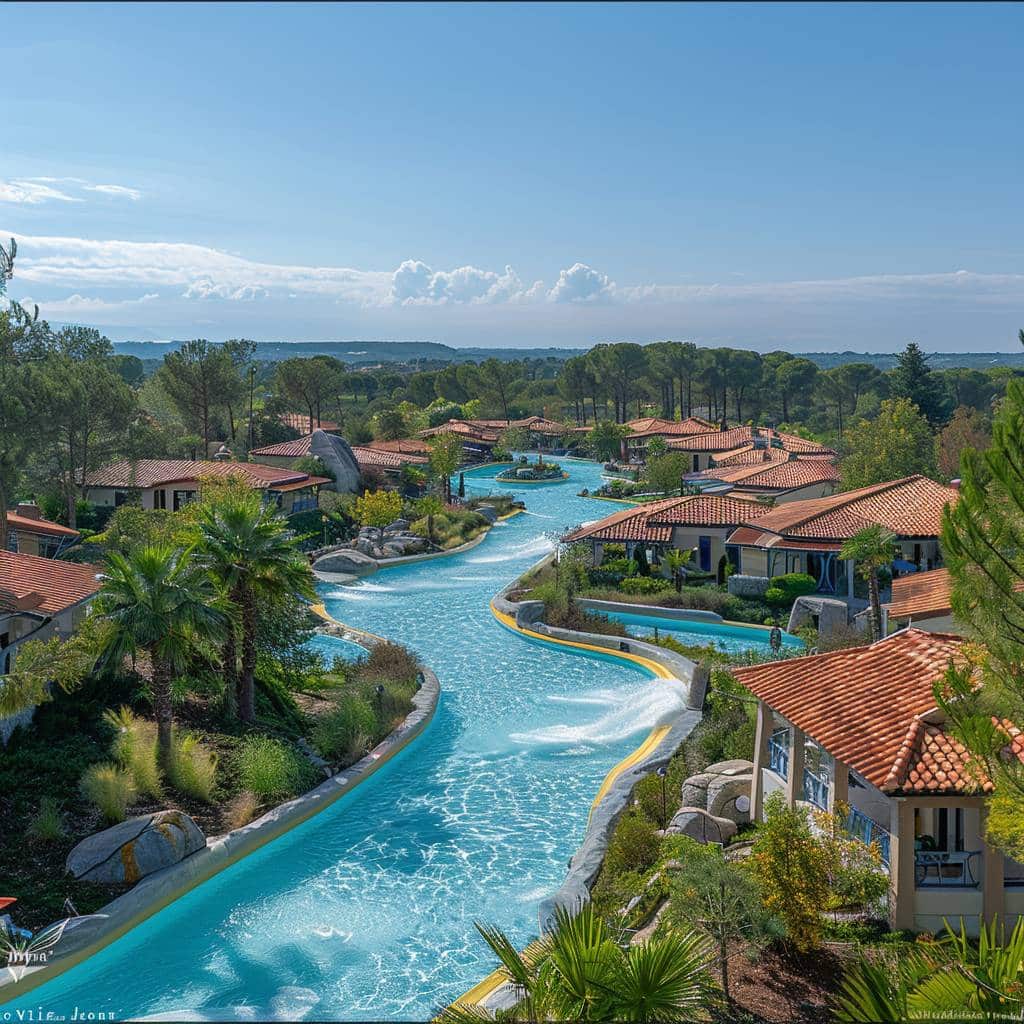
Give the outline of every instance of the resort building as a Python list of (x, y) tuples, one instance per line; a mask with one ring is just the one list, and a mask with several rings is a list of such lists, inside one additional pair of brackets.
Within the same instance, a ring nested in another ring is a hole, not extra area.
[[(889, 920), (893, 928), (941, 931), (944, 917), (976, 930), (979, 916), (990, 922), (996, 915), (1011, 928), (1024, 911), (1024, 867), (985, 843), (986, 798), (994, 787), (970, 754), (949, 732), (944, 714), (935, 707), (933, 687), (961, 655), (961, 637), (908, 628), (867, 646), (733, 669), (733, 675), (757, 698), (757, 723), (751, 793), (751, 820), (762, 820), (766, 796), (779, 791), (789, 807), (801, 804), (826, 811), (848, 806), (847, 829), (866, 843), (877, 843), (890, 880)], [(1024, 759), (1024, 733), (1004, 722), (1007, 744), (1003, 756)]]
[(507, 427), (490, 427), (479, 425), (472, 421), (453, 419), (446, 423), (419, 432), (417, 438), (428, 439), (445, 434), (455, 434), (462, 440), (464, 456), (469, 463), (490, 460), (492, 449), (499, 444), (501, 435)]
[(751, 449), (732, 454), (724, 465), (716, 458), (712, 468), (696, 474), (689, 474), (684, 478), (688, 484), (699, 486), (704, 492), (743, 494), (769, 499), (779, 503), (827, 496), (835, 493), (839, 486), (840, 476), (838, 468), (826, 457), (805, 457), (776, 449)]
[(625, 441), (625, 456), (628, 461), (645, 462), (647, 446), (651, 439), (658, 438), (667, 441), (685, 436), (718, 431), (717, 425), (699, 417), (691, 417), (678, 421), (665, 419), (658, 417), (646, 417), (628, 421), (625, 426), (630, 432)]
[(738, 426), (733, 428), (692, 434), (671, 439), (666, 442), (669, 449), (686, 453), (691, 459), (690, 473), (699, 473), (717, 466), (743, 464), (741, 460), (745, 457), (757, 458), (747, 453), (762, 451), (787, 453), (806, 458), (810, 457), (833, 460), (838, 454), (832, 449), (796, 435), (778, 432), (772, 428), (747, 426)]
[(838, 558), (844, 542), (866, 527), (878, 523), (895, 534), (894, 551), (908, 569), (931, 569), (942, 563), (939, 542), (944, 507), (957, 499), (958, 491), (917, 474), (913, 476), (816, 499), (788, 502), (749, 522), (745, 522), (730, 535), (728, 544), (739, 551), (738, 569), (741, 574), (770, 578), (792, 572), (808, 573), (816, 578), (820, 592), (843, 593), (853, 598), (855, 577), (852, 563)]
[(952, 581), (948, 570), (944, 568), (902, 576), (893, 580), (890, 601), (882, 606), (886, 633), (894, 625), (901, 627), (911, 625), (931, 632), (964, 633), (963, 629), (953, 615), (951, 600)]
[(57, 557), (64, 549), (76, 543), (80, 536), (78, 531), (42, 518), (39, 508), (34, 502), (21, 502), (14, 511), (7, 512), (7, 547), (9, 551), (49, 558)]
[[(429, 449), (422, 441), (375, 441), (365, 445), (352, 445), (351, 449), (360, 470), (373, 469), (397, 477), (406, 465), (422, 467), (429, 463)], [(312, 434), (306, 434), (299, 438), (255, 449), (249, 453), (251, 458), (261, 464), (294, 469), (300, 461), (311, 456)]]
[(88, 474), (85, 483), (85, 494), (88, 501), (100, 507), (116, 507), (130, 501), (140, 501), (144, 509), (178, 510), (199, 497), (203, 480), (237, 478), (263, 493), (264, 501), (275, 506), (288, 515), (317, 508), (320, 487), (331, 484), (331, 479), (295, 470), (254, 463), (178, 460), (121, 460)]
[[(3, 676), (10, 672), (20, 645), (31, 639), (48, 639), (55, 635), (65, 638), (75, 630), (87, 614), (86, 606), (99, 590), (98, 567), (13, 552), (0, 551), (0, 687), (3, 687)], [(0, 720), (0, 741), (5, 742), (15, 727), (31, 720), (32, 708), (24, 712)]]
[(703, 571), (723, 574), (726, 561), (736, 564), (737, 553), (728, 547), (726, 541), (738, 523), (752, 521), (770, 512), (771, 507), (752, 499), (744, 500), (732, 496), (692, 495), (659, 500), (623, 510), (568, 534), (564, 539), (566, 543), (585, 541), (590, 543), (594, 566), (601, 565), (605, 544), (624, 544), (627, 557), (632, 557), (637, 546), (643, 546), (649, 562), (659, 562), (663, 552), (673, 548), (693, 551), (692, 566)]
[(535, 415), (515, 420), (484, 420), (478, 419), (463, 421), (482, 430), (503, 432), (510, 429), (525, 430), (529, 436), (529, 447), (544, 450), (549, 450), (558, 446), (562, 439), (569, 431), (565, 424), (542, 416)]

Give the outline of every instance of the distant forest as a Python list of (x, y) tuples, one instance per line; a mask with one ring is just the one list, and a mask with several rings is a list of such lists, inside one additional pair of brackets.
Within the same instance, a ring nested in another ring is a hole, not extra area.
[[(256, 358), (261, 361), (274, 362), (301, 356), (328, 355), (354, 367), (393, 363), (429, 368), (451, 363), (477, 362), (494, 357), (503, 361), (550, 360), (564, 361), (589, 350), (551, 347), (529, 348), (456, 348), (436, 342), (357, 342), (256, 342)], [(930, 353), (928, 357), (930, 367), (935, 370), (958, 368), (984, 369), (999, 366), (1024, 368), (1024, 350), (1017, 352), (982, 352)], [(891, 370), (898, 364), (898, 353), (864, 353), (846, 351), (794, 353), (798, 357), (808, 359), (822, 370), (851, 363), (868, 364), (880, 370)], [(143, 361), (149, 373), (155, 371), (166, 353), (177, 350), (185, 342), (113, 342), (116, 354), (135, 356)]]

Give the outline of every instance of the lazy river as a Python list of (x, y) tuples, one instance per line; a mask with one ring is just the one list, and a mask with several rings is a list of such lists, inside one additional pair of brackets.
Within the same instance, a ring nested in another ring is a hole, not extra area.
[[(351, 587), (321, 586), (326, 607), (338, 620), (411, 646), (441, 679), (441, 699), (433, 723), (410, 747), (354, 791), (296, 829), (198, 887), (99, 953), (0, 1011), (111, 1013), (110, 1019), (160, 1015), (172, 1019), (427, 1019), (490, 972), (494, 962), (473, 927), (474, 920), (498, 924), (522, 945), (536, 935), (539, 903), (558, 888), (586, 827), (591, 802), (609, 769), (634, 749), (652, 727), (682, 708), (683, 684), (655, 681), (634, 664), (524, 638), (500, 626), (488, 609), (491, 596), (550, 549), (554, 532), (603, 516), (616, 507), (575, 495), (600, 483), (600, 465), (560, 459), (572, 478), (566, 483), (513, 488), (530, 510), (497, 525), (482, 544), (460, 555), (387, 570)], [(468, 491), (510, 490), (493, 482), (493, 468), (466, 474)], [(747, 646), (763, 645), (767, 635), (751, 629)]]

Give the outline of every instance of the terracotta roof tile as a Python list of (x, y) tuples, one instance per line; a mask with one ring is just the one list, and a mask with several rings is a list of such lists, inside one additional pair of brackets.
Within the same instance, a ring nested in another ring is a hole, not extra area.
[(299, 438), (250, 450), (250, 455), (254, 457), (279, 457), (300, 458), (308, 456), (311, 450), (311, 434), (306, 434)]
[(732, 674), (757, 697), (803, 731), (829, 753), (881, 789), (892, 785), (891, 777), (907, 757), (906, 741), (913, 720), (934, 708), (933, 685), (943, 677), (950, 662), (959, 657), (963, 642), (959, 637), (908, 628), (871, 645), (734, 669)]
[[(310, 417), (305, 413), (292, 413), (282, 413), (278, 418), (282, 424), (300, 433), (309, 433)], [(339, 425), (335, 422), (314, 417), (313, 421), (314, 427), (328, 431), (338, 431)]]
[(753, 443), (754, 433), (753, 428), (748, 426), (741, 426), (722, 431), (716, 431), (675, 438), (665, 443), (669, 449), (693, 452), (722, 452), (731, 451), (749, 442)]
[(834, 541), (842, 542), (870, 524), (880, 524), (899, 536), (912, 537), (937, 537), (940, 533), (944, 506), (957, 499), (957, 491), (922, 476), (918, 475), (825, 497), (791, 502), (778, 507), (758, 521), (757, 526), (764, 536), (756, 540), (729, 541), (764, 547), (789, 546), (788, 542), (795, 539)]
[(774, 439), (774, 442), (779, 444), (784, 451), (803, 454), (813, 454), (834, 457), (838, 454), (835, 450), (812, 440), (804, 438), (794, 434), (779, 431), (772, 428), (758, 427), (757, 432), (761, 437)]
[(411, 455), (420, 455), (429, 456), (430, 449), (426, 442), (420, 439), (400, 439), (391, 441), (379, 440), (369, 441), (361, 447), (371, 448), (375, 450)]
[(715, 432), (719, 432), (716, 425), (697, 417), (690, 417), (680, 421), (666, 419), (658, 417), (644, 417), (627, 422), (625, 426), (629, 428), (631, 438), (638, 438), (648, 436), (663, 436), (668, 437), (685, 436)]
[(723, 468), (713, 468), (700, 474), (701, 478), (718, 480), (747, 488), (777, 491), (790, 490), (818, 483), (835, 483), (840, 480), (839, 469), (824, 459), (811, 459), (789, 458), (786, 453), (779, 453), (782, 458), (769, 458), (746, 465), (735, 465)]
[(645, 541), (651, 543), (668, 543), (671, 539), (673, 526), (690, 525), (718, 528), (728, 527), (744, 519), (754, 518), (769, 509), (755, 501), (745, 501), (728, 496), (692, 495), (663, 499), (617, 512), (597, 522), (581, 528), (564, 538), (568, 542), (584, 539), (615, 541)]
[(57, 536), (71, 538), (80, 536), (79, 532), (66, 526), (43, 519), (20, 515), (15, 512), (8, 511), (6, 519), (9, 529), (15, 529), (22, 532), (34, 533), (46, 536)]
[(891, 617), (898, 619), (949, 614), (951, 610), (951, 580), (948, 569), (943, 568), (924, 572), (914, 573), (896, 578), (892, 582), (891, 600), (886, 606)]
[(207, 478), (224, 478), (238, 476), (246, 480), (255, 488), (274, 488), (278, 484), (297, 482), (309, 476), (299, 471), (255, 463), (180, 460), (121, 460), (88, 474), (85, 481), (86, 487), (138, 488), (143, 489), (178, 482), (189, 482)]
[(352, 450), (359, 466), (375, 466), (390, 469), (399, 469), (406, 465), (426, 465), (429, 461), (428, 456), (404, 454), (396, 452), (361, 446), (353, 446)]
[(489, 443), (496, 443), (499, 439), (501, 431), (476, 425), (470, 421), (452, 419), (446, 423), (419, 432), (417, 437), (428, 438), (447, 433), (454, 433), (469, 439)]
[(0, 551), (0, 607), (24, 609), (54, 615), (89, 598), (99, 590), (99, 582), (96, 578), (100, 568), (94, 565), (67, 562), (24, 554)]

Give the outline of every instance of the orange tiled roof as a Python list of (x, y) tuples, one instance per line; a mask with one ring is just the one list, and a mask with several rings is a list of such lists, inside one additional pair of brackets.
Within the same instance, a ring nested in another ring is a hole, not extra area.
[(537, 415), (514, 420), (492, 419), (476, 419), (464, 421), (475, 426), (488, 430), (498, 430), (502, 431), (512, 428), (525, 428), (535, 433), (560, 435), (566, 432), (565, 424)]
[(691, 495), (663, 499), (620, 511), (576, 531), (565, 538), (568, 542), (584, 539), (615, 541), (645, 541), (651, 543), (666, 543), (670, 541), (673, 526), (692, 525), (714, 528), (726, 528), (746, 519), (754, 518), (770, 509), (755, 501), (746, 501), (727, 496), (703, 495)]
[(752, 443), (754, 438), (754, 429), (749, 426), (739, 426), (723, 431), (714, 431), (676, 438), (666, 442), (668, 449), (696, 452), (702, 451), (713, 452), (724, 452), (731, 451), (748, 443)]
[(180, 460), (121, 460), (88, 474), (85, 481), (86, 487), (138, 488), (143, 489), (178, 482), (190, 482), (208, 478), (225, 478), (237, 476), (247, 481), (252, 487), (260, 489), (278, 489), (279, 484), (295, 484), (304, 480), (309, 484), (321, 482), (321, 478), (312, 477), (300, 471), (254, 463)]
[(652, 502), (618, 511), (597, 522), (582, 527), (566, 536), (563, 540), (570, 542), (585, 539), (616, 541), (641, 541), (655, 543), (668, 542), (671, 538), (672, 528), (668, 526), (655, 528), (649, 525), (648, 521), (653, 514), (687, 499), (675, 497)]
[(941, 568), (899, 577), (892, 581), (891, 601), (885, 606), (891, 617), (898, 619), (949, 614), (951, 610), (951, 591), (952, 583), (948, 569)]
[(752, 499), (748, 500), (729, 495), (700, 494), (679, 499), (676, 504), (658, 511), (651, 518), (653, 524), (689, 525), (715, 527), (729, 527), (739, 523), (759, 518), (770, 511), (772, 507)]
[(757, 521), (758, 538), (744, 531), (741, 539), (730, 538), (729, 542), (762, 547), (791, 547), (794, 540), (844, 541), (869, 525), (880, 524), (901, 537), (937, 537), (941, 532), (942, 513), (946, 505), (956, 500), (958, 492), (923, 476), (916, 475), (899, 480), (874, 485), (826, 497), (791, 502), (780, 506)]
[(769, 459), (759, 464), (733, 466), (722, 469), (715, 468), (702, 472), (701, 478), (715, 479), (747, 488), (763, 490), (784, 491), (807, 486), (817, 483), (834, 483), (840, 481), (839, 469), (826, 460), (790, 458), (783, 453), (782, 459)]
[(250, 456), (263, 456), (300, 458), (308, 456), (311, 450), (311, 442), (312, 434), (306, 434), (299, 438), (250, 450)]
[(469, 439), (493, 444), (499, 440), (500, 432), (493, 429), (477, 426), (469, 421), (452, 419), (446, 423), (419, 432), (418, 436), (422, 438), (431, 437), (447, 433), (454, 433)]
[(352, 450), (359, 466), (375, 466), (388, 469), (399, 469), (405, 465), (421, 465), (429, 463), (428, 456), (405, 454), (362, 446), (353, 446)]
[(0, 551), (0, 607), (40, 612), (47, 615), (54, 615), (93, 596), (99, 590), (98, 572), (99, 566), (67, 562), (25, 554)]
[(15, 512), (9, 511), (6, 518), (9, 529), (15, 529), (24, 533), (33, 533), (48, 536), (55, 536), (72, 538), (80, 536), (79, 532), (66, 526), (43, 519), (20, 515)]
[(898, 787), (908, 733), (914, 720), (934, 709), (933, 685), (942, 679), (951, 661), (958, 659), (964, 641), (959, 637), (909, 628), (867, 646), (733, 669), (733, 676), (755, 695), (822, 746), (829, 753), (880, 789)]
[(399, 439), (390, 441), (380, 440), (375, 440), (368, 442), (360, 447), (371, 448), (375, 450), (410, 455), (420, 455), (429, 456), (430, 448), (423, 440), (415, 439)]
[(812, 440), (804, 438), (794, 434), (781, 432), (772, 428), (758, 427), (757, 432), (761, 437), (773, 439), (773, 443), (777, 442), (783, 450), (801, 454), (823, 455), (833, 457), (838, 454), (835, 450)]
[(670, 420), (658, 417), (644, 417), (627, 422), (625, 426), (629, 428), (631, 438), (637, 438), (647, 436), (685, 436), (713, 432), (717, 432), (716, 425), (697, 417), (689, 417), (681, 421)]
[[(299, 413), (282, 413), (279, 417), (279, 422), (288, 427), (300, 433), (309, 433), (310, 419), (309, 414)], [(318, 428), (327, 431), (336, 431), (340, 428), (337, 423), (323, 419), (318, 419), (314, 416), (313, 421), (314, 429)]]
[(731, 450), (715, 454), (712, 459), (715, 468), (760, 464), (770, 461), (781, 461), (788, 458), (787, 454), (779, 450), (766, 447), (759, 448), (751, 441)]

